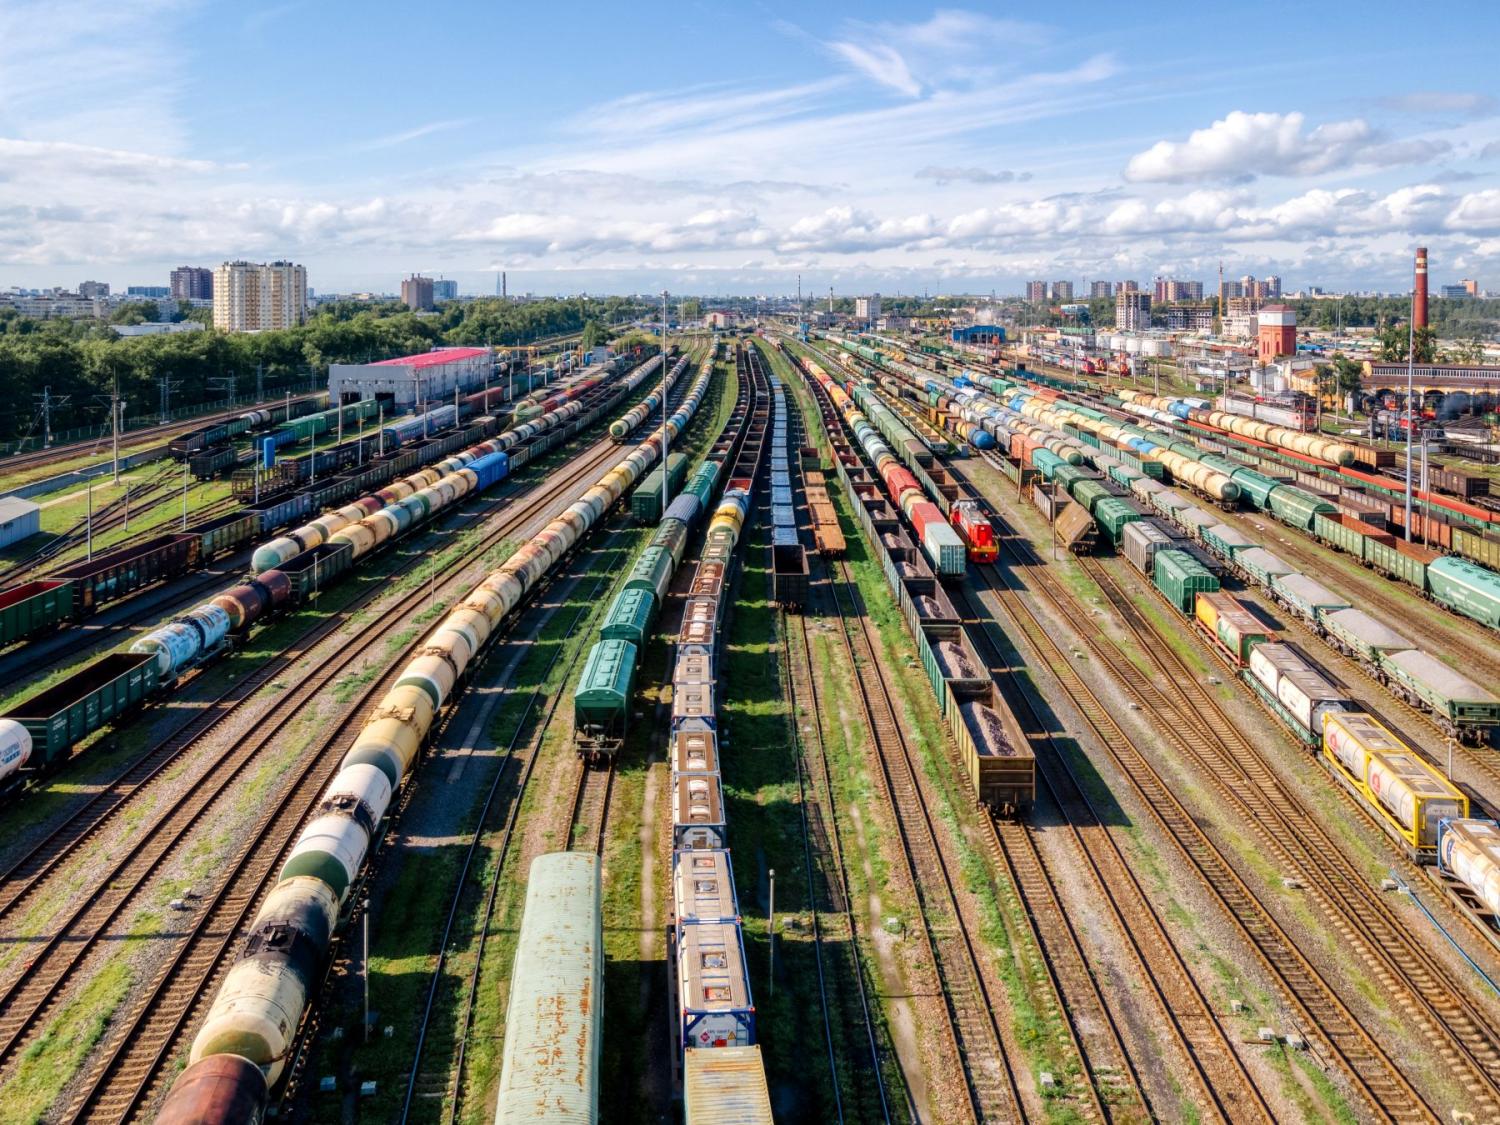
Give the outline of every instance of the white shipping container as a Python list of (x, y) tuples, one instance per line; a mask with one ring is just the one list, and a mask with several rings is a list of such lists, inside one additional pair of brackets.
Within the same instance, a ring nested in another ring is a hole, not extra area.
[(1440, 861), (1443, 868), (1458, 878), (1473, 891), (1490, 910), (1500, 914), (1500, 829), (1493, 822), (1473, 820), (1453, 820), (1446, 825), (1440, 845)]

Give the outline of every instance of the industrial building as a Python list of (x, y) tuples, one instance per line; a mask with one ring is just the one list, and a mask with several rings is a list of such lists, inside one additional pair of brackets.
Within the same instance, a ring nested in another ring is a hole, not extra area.
[(860, 320), (872, 322), (881, 315), (881, 296), (877, 293), (869, 297), (855, 298), (855, 317)]
[(329, 401), (343, 403), (371, 399), (383, 401), (390, 412), (414, 411), (419, 404), (451, 402), (455, 390), (465, 393), (483, 389), (494, 377), (494, 355), (490, 349), (482, 347), (444, 347), (425, 353), (365, 364), (331, 364), (329, 375)]
[(223, 263), (215, 272), (213, 282), (213, 319), (215, 328), (223, 331), (246, 332), (283, 329), (305, 321), (308, 302), (306, 268), (285, 260), (268, 264), (234, 261)]
[(0, 549), (40, 532), (40, 507), (33, 502), (16, 497), (2, 497), (0, 501)]
[(1257, 319), (1257, 357), (1260, 363), (1265, 364), (1282, 357), (1296, 355), (1296, 312), (1288, 306), (1277, 304), (1260, 308)]
[(439, 278), (432, 281), (434, 302), (458, 300), (458, 284), (456, 280)]

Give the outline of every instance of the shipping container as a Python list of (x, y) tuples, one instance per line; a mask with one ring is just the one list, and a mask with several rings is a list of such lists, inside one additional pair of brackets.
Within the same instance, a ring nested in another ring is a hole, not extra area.
[(1302, 741), (1315, 747), (1321, 744), (1325, 714), (1347, 710), (1349, 703), (1347, 691), (1317, 670), (1297, 648), (1285, 643), (1267, 643), (1254, 646), (1251, 650), (1246, 679), (1271, 705)]
[(718, 773), (680, 773), (673, 776), (673, 849), (720, 849), (728, 846), (721, 781)]
[(684, 927), (674, 944), (677, 966), (680, 1042), (684, 1049), (712, 1049), (750, 1046), (756, 1042), (755, 1018), (740, 928), (732, 923), (714, 923)]
[(773, 1115), (760, 1046), (688, 1049), (684, 1055), (684, 1106), (686, 1125), (772, 1125)]
[(737, 900), (729, 851), (724, 849), (686, 849), (675, 852), (673, 858), (673, 925), (678, 928), (696, 924), (737, 921), (740, 915)]
[(1195, 620), (1202, 630), (1230, 659), (1235, 666), (1242, 667), (1248, 663), (1251, 649), (1274, 638), (1277, 631), (1266, 624), (1234, 597), (1221, 591), (1197, 593), (1195, 604)]

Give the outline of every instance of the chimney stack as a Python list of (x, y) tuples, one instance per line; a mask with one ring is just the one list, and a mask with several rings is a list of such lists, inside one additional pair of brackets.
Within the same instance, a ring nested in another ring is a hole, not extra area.
[(1416, 248), (1413, 311), (1413, 323), (1415, 328), (1424, 328), (1428, 326), (1427, 248), (1423, 247)]

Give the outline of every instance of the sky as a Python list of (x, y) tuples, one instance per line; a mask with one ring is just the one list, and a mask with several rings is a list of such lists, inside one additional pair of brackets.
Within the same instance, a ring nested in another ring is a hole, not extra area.
[(242, 258), (304, 262), (315, 291), (395, 291), (411, 271), (458, 279), (461, 292), (494, 292), (495, 271), (506, 270), (511, 292), (793, 293), (800, 273), (805, 293), (1019, 292), (1027, 279), (1201, 278), (1281, 275), (1287, 288), (1406, 290), (1414, 245), (1429, 246), (1434, 286), (1469, 278), (1500, 291), (1500, 83), (1493, 64), (1500, 4), (1351, 3), (974, 5), (681, 0), (656, 7), (610, 3), (138, 0), (0, 0), (0, 286), (165, 284), (171, 267)]

